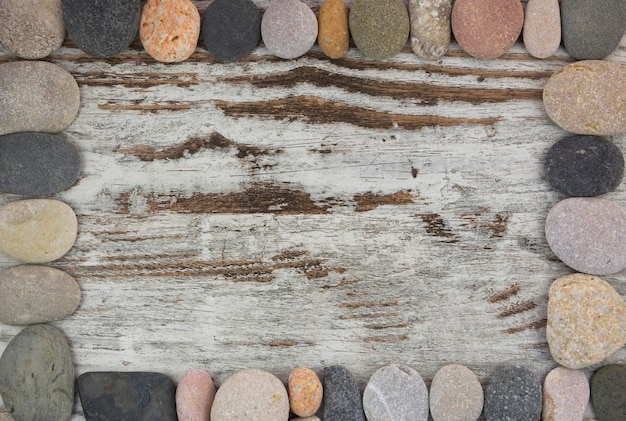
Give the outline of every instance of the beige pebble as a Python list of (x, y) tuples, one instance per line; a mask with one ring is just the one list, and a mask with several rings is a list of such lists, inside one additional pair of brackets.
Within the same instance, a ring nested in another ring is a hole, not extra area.
[(449, 47), (451, 36), (451, 30), (450, 17), (452, 5), (452, 0), (410, 0), (409, 4), (410, 22), (411, 20), (410, 38), (412, 50), (419, 58), (426, 60), (437, 60), (445, 54)]
[(544, 59), (550, 57), (558, 50), (561, 40), (561, 26), (560, 9), (558, 0), (529, 0), (526, 7), (523, 31), (523, 36), (524, 44), (529, 53), (535, 57)]
[(590, 390), (589, 383), (584, 373), (579, 370), (573, 370), (561, 367), (556, 367), (547, 375), (544, 381), (543, 396), (543, 421), (582, 421), (590, 396)]

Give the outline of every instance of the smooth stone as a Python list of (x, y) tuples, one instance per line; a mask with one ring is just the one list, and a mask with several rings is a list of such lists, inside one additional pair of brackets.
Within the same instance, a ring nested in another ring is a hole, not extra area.
[(550, 57), (558, 50), (561, 40), (561, 17), (560, 13), (559, 0), (529, 0), (526, 6), (523, 30), (523, 36), (524, 44), (527, 50), (532, 56), (543, 59)]
[(0, 0), (0, 42), (13, 54), (24, 59), (42, 59), (61, 46), (65, 37), (65, 28), (63, 20), (62, 4), (61, 0)]
[(621, 182), (624, 174), (624, 158), (620, 148), (605, 138), (587, 135), (576, 135), (561, 139), (550, 148), (546, 156), (545, 165), (545, 177), (552, 188), (569, 196), (581, 196), (588, 197), (597, 196), (615, 190)]
[(579, 370), (573, 370), (561, 367), (557, 367), (549, 372), (544, 381), (543, 396), (543, 421), (582, 421), (584, 417), (584, 412), (589, 401), (590, 393), (589, 383), (584, 373)]
[(301, 417), (308, 417), (314, 415), (317, 411), (322, 403), (323, 391), (322, 385), (316, 373), (309, 368), (299, 367), (291, 371), (288, 380), (288, 392), (291, 411)]
[[(316, 416), (312, 416), (308, 417), (301, 417), (293, 418), (289, 421), (322, 421)], [(1, 418), (0, 421), (2, 421)]]
[(258, 369), (247, 369), (238, 372), (227, 379), (217, 391), (211, 411), (211, 421), (239, 421), (244, 420), (267, 421), (286, 421), (289, 417), (289, 400), (287, 391), (281, 381), (269, 372)]
[(141, 0), (101, 0), (95, 1), (73, 0), (63, 0), (63, 15), (68, 35), (82, 51), (94, 57), (103, 58), (115, 56), (128, 48), (137, 35), (141, 14)]
[(318, 25), (317, 18), (309, 6), (299, 0), (273, 0), (266, 10), (261, 23), (261, 33), (264, 44), (271, 53), (280, 58), (287, 59), (293, 59), (302, 56), (313, 47), (318, 33)]
[(342, 366), (331, 366), (324, 369), (323, 380), (324, 395), (323, 402), (323, 412), (322, 419), (325, 421), (366, 421), (362, 402), (361, 393), (354, 377), (347, 369)]
[(484, 408), (484, 414), (487, 421), (539, 421), (542, 411), (542, 391), (541, 384), (535, 375), (526, 368), (518, 366), (510, 366), (498, 370), (492, 377), (486, 389)]
[(455, 39), (464, 51), (476, 58), (496, 58), (502, 55), (511, 48), (518, 38), (523, 28), (524, 14), (520, 0), (456, 0), (452, 9), (451, 24)]
[(546, 83), (543, 93), (543, 99), (545, 110), (552, 121), (564, 130), (578, 134), (586, 134), (604, 136), (626, 133), (626, 66), (603, 60), (579, 61), (568, 65), (553, 73)]
[(619, 294), (605, 281), (595, 276), (576, 273), (561, 277), (554, 281), (549, 289), (546, 336), (551, 355), (558, 364), (571, 369), (581, 369), (602, 361), (623, 347), (626, 342), (626, 304)]
[(622, 364), (618, 364), (604, 366), (595, 372), (591, 380), (591, 398), (595, 414), (598, 421), (614, 421), (626, 419), (626, 401), (624, 398), (626, 395), (626, 365)]
[(422, 378), (417, 371), (406, 365), (392, 364), (381, 368), (372, 375), (363, 393), (363, 408), (368, 421), (403, 420), (427, 421), (429, 412), (428, 391)]
[(344, 57), (349, 47), (349, 39), (350, 35), (349, 26), (349, 10), (343, 0), (325, 0), (320, 7), (319, 11), (318, 26), (319, 27), (317, 40), (321, 50), (326, 56), (333, 59)]
[(383, 60), (391, 58), (400, 52), (406, 43), (409, 35), (410, 23), (409, 15), (403, 0), (356, 0), (351, 7), (349, 15), (349, 25), (350, 31), (357, 48), (365, 55), (376, 60)]
[(470, 369), (464, 366), (456, 364), (450, 364), (439, 369), (433, 378), (430, 389), (430, 409), (431, 415), (434, 421), (473, 421), (477, 420), (482, 412), (484, 400), (484, 395), (482, 387), (475, 375)]
[(259, 44), (261, 36), (261, 17), (256, 5), (250, 0), (215, 0), (206, 8), (201, 21), (201, 31), (204, 44), (208, 51), (221, 61), (228, 62), (235, 61), (252, 53)]
[(626, 30), (626, 2), (622, 0), (561, 0), (562, 28), (563, 43), (566, 50), (572, 57), (581, 60), (597, 60), (605, 58), (617, 48)]
[(70, 421), (72, 413), (74, 400), (74, 370), (70, 348), (66, 338), (62, 332), (50, 325), (40, 324), (26, 327), (10, 341), (0, 359), (0, 394), (6, 408), (17, 421), (27, 420), (32, 421)]
[(177, 387), (175, 396), (178, 421), (210, 421), (210, 414), (216, 391), (215, 387), (210, 374), (204, 370), (198, 369), (187, 371), (180, 381)]
[(617, 273), (626, 268), (626, 211), (611, 200), (597, 197), (593, 198), (568, 198), (554, 205), (548, 214), (545, 225), (545, 232), (547, 241), (554, 254), (564, 263), (579, 272), (597, 275), (605, 275)]
[(0, 207), (0, 251), (8, 256), (25, 263), (46, 263), (58, 259), (67, 253), (73, 245), (77, 236), (77, 219), (73, 210), (66, 204), (58, 200), (46, 199), (30, 199), (12, 202)]
[(70, 73), (55, 64), (42, 61), (18, 61), (0, 64), (0, 135), (30, 131), (50, 133), (57, 133), (67, 128), (76, 118), (80, 104), (80, 94), (78, 84)]
[(420, 59), (427, 60), (437, 60), (445, 54), (449, 47), (451, 36), (451, 27), (450, 18), (452, 6), (452, 0), (409, 0), (409, 10), (411, 26), (410, 34), (411, 46), (413, 51)]

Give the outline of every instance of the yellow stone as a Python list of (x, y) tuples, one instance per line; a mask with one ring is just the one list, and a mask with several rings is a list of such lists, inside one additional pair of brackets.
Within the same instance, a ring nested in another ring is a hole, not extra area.
[(326, 0), (320, 7), (319, 11), (318, 26), (318, 43), (323, 53), (330, 58), (335, 59), (343, 57), (347, 52), (349, 45), (349, 25), (348, 21), (349, 11), (343, 0)]

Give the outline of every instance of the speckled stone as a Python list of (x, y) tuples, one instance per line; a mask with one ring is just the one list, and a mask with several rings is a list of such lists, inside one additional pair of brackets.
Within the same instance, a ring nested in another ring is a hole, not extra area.
[(561, 367), (555, 367), (546, 377), (544, 381), (543, 396), (543, 421), (582, 421), (584, 417), (584, 412), (589, 400), (590, 394), (589, 383), (584, 373), (579, 370), (573, 370)]
[(614, 421), (626, 419), (626, 388), (626, 365), (621, 364), (619, 365), (608, 365), (595, 372), (591, 380), (591, 397), (596, 418), (600, 421)]
[(510, 366), (498, 370), (492, 377), (486, 388), (484, 410), (484, 414), (487, 421), (539, 421), (542, 410), (542, 389), (541, 384), (535, 375), (526, 368), (517, 366)]
[(15, 420), (5, 408), (0, 408), (0, 421), (15, 421)]
[(210, 374), (204, 370), (198, 369), (194, 369), (185, 373), (178, 385), (176, 391), (176, 405), (178, 421), (210, 421), (210, 414), (216, 390)]
[(596, 197), (594, 198), (568, 198), (554, 205), (548, 214), (545, 225), (545, 232), (547, 241), (554, 254), (564, 263), (579, 272), (597, 275), (604, 275), (617, 273), (626, 268), (626, 212), (622, 207), (607, 199)]
[(571, 369), (581, 369), (604, 360), (626, 344), (626, 304), (617, 292), (605, 281), (595, 276), (580, 274), (571, 274), (557, 279), (550, 287), (548, 301), (546, 334), (550, 352), (553, 358), (558, 364)]
[(288, 380), (288, 392), (291, 411), (295, 414), (301, 417), (306, 417), (314, 415), (321, 405), (323, 394), (323, 390), (322, 385), (316, 373), (309, 368), (299, 367), (291, 371)]
[(439, 369), (432, 380), (430, 391), (430, 409), (431, 415), (434, 421), (473, 421), (477, 420), (482, 412), (484, 397), (482, 386), (472, 371), (464, 366), (456, 364), (450, 364)]
[(451, 32), (450, 17), (452, 5), (452, 0), (409, 0), (409, 10), (411, 26), (410, 37), (412, 50), (420, 58), (426, 60), (437, 60), (445, 54), (450, 44)]
[(280, 58), (287, 59), (293, 59), (304, 55), (315, 43), (318, 33), (318, 25), (317, 18), (309, 6), (299, 0), (273, 0), (266, 10), (261, 23), (261, 34), (264, 44), (270, 52)]
[(324, 369), (323, 382), (324, 392), (322, 420), (327, 421), (366, 421), (363, 409), (361, 394), (355, 379), (349, 371), (342, 366), (331, 366)]
[(54, 64), (41, 61), (19, 61), (0, 64), (0, 135), (30, 131), (56, 133), (66, 129), (76, 118), (80, 104), (80, 94), (78, 84), (69, 72)]
[(348, 22), (349, 10), (343, 0), (325, 0), (319, 10), (318, 27), (319, 27), (317, 40), (321, 50), (328, 58), (337, 59), (343, 57), (346, 53), (349, 47), (349, 20)]
[(523, 36), (524, 44), (528, 52), (535, 57), (543, 59), (551, 56), (558, 50), (561, 40), (561, 20), (559, 2), (558, 0), (529, 0), (526, 6), (523, 30)]
[(522, 30), (524, 19), (524, 13), (520, 0), (456, 0), (453, 7), (451, 18), (451, 26), (456, 40), (464, 51), (476, 58), (497, 58), (510, 49), (518, 38)]
[(587, 134), (604, 136), (621, 134), (626, 132), (626, 97), (626, 66), (603, 60), (592, 60), (572, 63), (555, 72), (547, 81), (543, 93), (543, 99), (545, 110), (552, 121), (565, 130), (577, 134)]
[(383, 60), (391, 58), (400, 52), (406, 43), (409, 35), (410, 23), (409, 15), (403, 0), (356, 0), (351, 7), (349, 15), (349, 26), (352, 37), (358, 49), (365, 55), (376, 60)]

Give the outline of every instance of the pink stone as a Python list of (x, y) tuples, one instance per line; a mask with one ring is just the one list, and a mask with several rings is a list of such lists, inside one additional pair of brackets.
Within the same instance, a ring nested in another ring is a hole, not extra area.
[(210, 415), (211, 409), (216, 392), (216, 389), (209, 373), (200, 369), (195, 369), (187, 372), (183, 377), (179, 383), (176, 392), (176, 404), (178, 417), (179, 421), (210, 421)]
[(550, 372), (546, 377), (544, 382), (543, 397), (543, 421), (582, 421), (584, 416), (585, 409), (588, 403), (590, 395), (590, 390), (588, 381), (585, 375), (582, 371), (569, 369), (561, 367), (557, 367)]
[(523, 31), (523, 37), (525, 46), (529, 53), (535, 57), (544, 59), (551, 56), (558, 50), (561, 39), (561, 25), (560, 10), (558, 0), (529, 0), (526, 7), (525, 17)]

